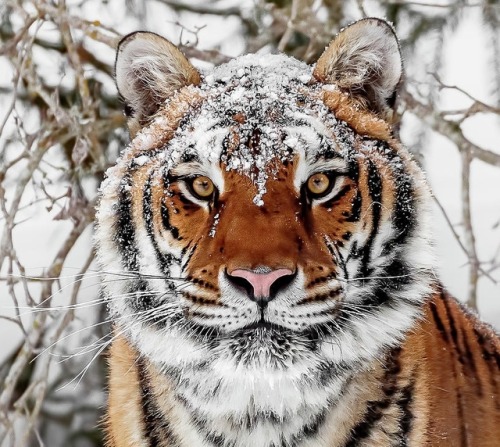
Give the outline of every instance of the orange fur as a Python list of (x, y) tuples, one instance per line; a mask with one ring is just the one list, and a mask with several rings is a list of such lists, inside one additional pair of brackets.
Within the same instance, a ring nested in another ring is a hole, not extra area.
[(358, 134), (363, 135), (370, 136), (379, 140), (390, 141), (392, 137), (392, 133), (390, 125), (385, 121), (367, 109), (366, 106), (359, 102), (354, 98), (339, 90), (327, 90), (323, 92), (323, 101), (335, 114), (337, 118), (348, 123)]
[(136, 362), (138, 358), (138, 354), (124, 337), (117, 337), (112, 344), (109, 355), (109, 393), (107, 423), (107, 447), (135, 447), (148, 446), (144, 439), (140, 394), (140, 388)]

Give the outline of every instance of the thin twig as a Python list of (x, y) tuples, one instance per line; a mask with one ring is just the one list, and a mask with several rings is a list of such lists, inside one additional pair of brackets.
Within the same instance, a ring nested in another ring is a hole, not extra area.
[(468, 151), (472, 157), (494, 166), (500, 167), (500, 151), (497, 153), (483, 148), (473, 143), (465, 137), (462, 130), (458, 124), (452, 121), (445, 120), (438, 112), (431, 107), (419, 101), (411, 95), (408, 91), (404, 91), (401, 96), (402, 101), (406, 104), (406, 110), (415, 115), (430, 126), (435, 131), (449, 139), (456, 145), (460, 152)]

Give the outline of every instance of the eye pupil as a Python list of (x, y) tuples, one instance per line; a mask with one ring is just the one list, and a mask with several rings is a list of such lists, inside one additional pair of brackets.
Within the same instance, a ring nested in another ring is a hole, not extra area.
[(330, 179), (327, 175), (322, 173), (318, 173), (311, 176), (308, 181), (307, 184), (308, 189), (312, 194), (317, 195), (325, 193), (328, 189), (330, 185)]
[(204, 176), (199, 176), (194, 179), (192, 183), (192, 188), (195, 194), (201, 198), (206, 199), (211, 197), (214, 192), (215, 188), (213, 183), (208, 177)]

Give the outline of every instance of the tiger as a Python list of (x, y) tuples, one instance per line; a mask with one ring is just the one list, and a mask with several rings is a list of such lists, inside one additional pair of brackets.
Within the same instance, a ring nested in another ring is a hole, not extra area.
[(105, 421), (107, 447), (458, 447), (494, 447), (500, 445), (500, 341), (493, 329), (451, 297), (437, 277), (432, 237), (431, 194), (422, 169), (395, 135), (397, 91), (404, 77), (400, 46), (392, 25), (378, 17), (359, 20), (340, 31), (313, 66), (282, 54), (248, 54), (201, 73), (174, 44), (154, 33), (138, 32), (125, 36), (118, 45), (115, 68), (117, 89), (124, 102), (131, 142), (108, 172), (100, 189), (95, 240), (113, 327), (109, 356), (109, 393)]

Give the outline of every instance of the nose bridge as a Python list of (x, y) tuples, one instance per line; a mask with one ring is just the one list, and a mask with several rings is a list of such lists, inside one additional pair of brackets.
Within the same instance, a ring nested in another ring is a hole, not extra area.
[(228, 203), (225, 214), (227, 219), (224, 224), (226, 230), (220, 233), (224, 235), (224, 253), (228, 270), (241, 269), (253, 270), (261, 266), (269, 267), (273, 270), (284, 268), (295, 271), (298, 257), (297, 241), (299, 236), (299, 227), (295, 217), (295, 205), (291, 203), (284, 203), (282, 195), (280, 200), (270, 194), (265, 194), (264, 199), (264, 205), (260, 207), (251, 202), (247, 203), (238, 202)]

